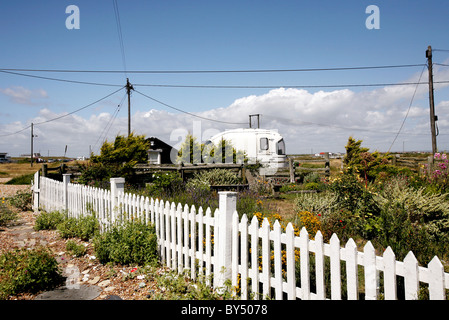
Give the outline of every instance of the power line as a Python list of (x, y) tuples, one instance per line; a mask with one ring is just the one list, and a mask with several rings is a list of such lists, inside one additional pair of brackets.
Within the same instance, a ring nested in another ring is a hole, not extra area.
[(64, 79), (48, 77), (46, 77), (21, 73), (9, 71), (0, 70), (0, 72), (15, 75), (28, 77), (41, 79), (48, 80), (64, 82), (71, 83), (82, 84), (89, 85), (104, 86), (123, 87), (123, 85), (113, 84), (109, 84), (93, 82), (80, 81)]
[(137, 90), (134, 90), (134, 91), (147, 98), (158, 103), (163, 105), (167, 107), (178, 111), (189, 115), (195, 117), (205, 120), (219, 123), (230, 124), (239, 124), (237, 125), (248, 124), (245, 122), (239, 123), (235, 122), (231, 122), (213, 119), (200, 116), (183, 110), (172, 106), (160, 101), (145, 94)]
[(93, 147), (94, 151), (96, 148), (97, 144), (101, 139), (104, 135), (104, 137), (101, 141), (105, 141), (108, 133), (119, 112), (121, 107), (124, 102), (126, 95), (126, 93), (121, 100), (120, 103), (115, 110), (113, 115), (106, 125), (105, 127), (100, 134)]
[[(263, 89), (286, 88), (338, 88), (361, 87), (370, 87), (393, 86), (398, 86), (415, 85), (428, 84), (423, 82), (420, 83), (416, 82), (404, 82), (400, 83), (381, 83), (359, 84), (339, 84), (317, 85), (270, 85), (262, 86), (240, 85), (183, 85), (161, 84), (134, 84), (134, 86), (151, 87), (181, 88), (189, 88), (212, 89)], [(433, 83), (449, 83), (449, 80), (445, 81), (439, 81)]]
[(118, 7), (117, 0), (113, 0), (113, 4), (116, 22), (117, 29), (120, 46), (122, 58), (122, 61), (124, 69), (125, 76), (127, 77), (125, 53), (124, 46), (122, 31), (121, 26), (119, 11)]
[[(296, 125), (300, 124), (316, 126), (338, 129), (348, 131), (354, 131), (369, 132), (385, 134), (396, 134), (396, 132), (388, 131), (382, 131), (364, 128), (352, 127), (348, 127), (332, 124), (324, 123), (320, 123), (295, 119), (289, 119), (281, 117), (268, 114), (262, 114), (262, 116), (263, 116), (270, 119), (281, 121), (288, 124), (289, 123), (292, 125)], [(412, 135), (429, 135), (427, 134), (411, 133), (407, 133), (407, 134)]]
[[(182, 88), (219, 89), (270, 89), (283, 87), (284, 88), (334, 88), (357, 87), (395, 86), (425, 84), (424, 82), (419, 83), (415, 82), (403, 82), (401, 83), (381, 83), (359, 84), (339, 84), (317, 85), (268, 85), (264, 86), (242, 85), (193, 85), (171, 84), (134, 84), (135, 86), (150, 87)], [(0, 70), (0, 72), (13, 75), (29, 77), (47, 80), (89, 85), (117, 87), (123, 87), (123, 85), (117, 84), (82, 81), (40, 76), (16, 72)], [(436, 81), (433, 83), (449, 83), (449, 79), (444, 81)], [(443, 66), (449, 66), (448, 64)]]
[[(189, 88), (212, 89), (263, 89), (286, 88), (339, 88), (362, 87), (398, 86), (408, 85), (427, 84), (423, 82), (419, 83), (415, 82), (403, 82), (399, 83), (379, 83), (357, 84), (338, 84), (316, 85), (268, 85), (264, 86), (242, 85), (193, 85), (171, 84), (134, 84), (135, 86), (150, 87), (177, 88)], [(117, 84), (82, 81), (40, 76), (10, 71), (0, 70), (2, 73), (35, 78), (46, 80), (79, 84), (100, 86), (119, 87), (123, 87), (123, 85)], [(448, 79), (443, 81), (436, 81), (433, 83), (449, 83)], [(436, 65), (449, 66), (449, 65), (435, 63)]]
[(14, 135), (24, 131), (30, 128), (31, 126), (32, 125), (28, 125), (28, 126), (22, 129), (12, 133), (6, 134), (4, 134), (0, 135), (0, 137), (5, 137)]
[[(75, 110), (69, 113), (44, 121), (32, 123), (35, 125), (33, 126), (47, 123), (58, 120), (80, 111), (89, 107), (113, 95), (123, 89), (125, 87), (121, 86), (123, 87), (119, 89), (89, 104)], [(31, 125), (28, 125), (28, 126), (18, 131), (12, 133), (0, 135), (0, 137), (4, 137), (14, 135), (23, 131), (31, 127)]]
[[(396, 140), (400, 133), (408, 116), (410, 110), (416, 93), (418, 88), (418, 85), (415, 88), (415, 89), (410, 102), (409, 105), (408, 109), (405, 116), (397, 133), (393, 141), (388, 150), (389, 153), (391, 149)], [(425, 67), (423, 67), (422, 71), (418, 80), (418, 83), (420, 82), (422, 76), (425, 69)]]
[(358, 70), (383, 69), (417, 67), (421, 67), (426, 64), (404, 64), (402, 65), (394, 65), (372, 66), (341, 67), (317, 68), (307, 68), (285, 69), (257, 69), (235, 70), (126, 70), (128, 71), (120, 70), (80, 70), (58, 69), (35, 69), (13, 68), (0, 68), (0, 70), (7, 71), (49, 72), (62, 73), (125, 73), (123, 72), (132, 73), (136, 73), (173, 74), (177, 73), (181, 74), (188, 73), (261, 73), (288, 72), (306, 72), (329, 71), (339, 71)]
[(36, 125), (48, 123), (53, 121), (58, 120), (65, 117), (80, 111), (89, 107), (113, 95), (123, 89), (125, 87), (123, 87), (119, 89), (87, 105), (73, 111), (64, 115), (59, 116), (55, 118), (40, 122), (34, 123), (34, 125)]
[(449, 67), (449, 64), (436, 63), (432, 63), (435, 65)]

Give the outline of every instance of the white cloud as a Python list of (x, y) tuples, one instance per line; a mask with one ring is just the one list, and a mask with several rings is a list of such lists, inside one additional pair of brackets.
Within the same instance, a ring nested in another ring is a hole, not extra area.
[(10, 98), (14, 103), (29, 105), (34, 105), (37, 103), (33, 100), (41, 99), (45, 99), (49, 97), (46, 91), (42, 89), (32, 90), (25, 88), (21, 86), (9, 87), (11, 88), (0, 89), (0, 92), (4, 94)]
[[(281, 88), (272, 90), (260, 95), (251, 95), (237, 99), (229, 106), (209, 110), (195, 114), (202, 117), (226, 122), (241, 123), (233, 125), (203, 120), (185, 114), (153, 109), (135, 112), (132, 118), (132, 128), (135, 133), (147, 136), (156, 136), (172, 145), (178, 144), (183, 134), (192, 133), (202, 140), (207, 139), (212, 132), (247, 126), (249, 114), (261, 114), (261, 127), (269, 129), (277, 129), (285, 138), (288, 153), (306, 153), (324, 151), (343, 151), (349, 135), (364, 140), (364, 145), (373, 150), (388, 151), (409, 107), (416, 86), (409, 86), (394, 86), (357, 92), (349, 89), (311, 92), (306, 90)], [(87, 155), (90, 145), (96, 153), (105, 137), (110, 141), (118, 134), (127, 135), (127, 117), (123, 116), (114, 119), (111, 113), (104, 112), (85, 118), (75, 114), (44, 124), (36, 125), (35, 130), (39, 137), (35, 139), (35, 150), (40, 150), (42, 154), (62, 155), (66, 144), (69, 156)], [(409, 112), (407, 120), (392, 150), (402, 150), (403, 145), (409, 150), (430, 150), (428, 103), (425, 86), (420, 86)], [(29, 151), (29, 132), (27, 130), (9, 138), (14, 140), (13, 144), (0, 138), (0, 150), (15, 155)], [(449, 101), (440, 101), (436, 107), (440, 113), (439, 130), (443, 133), (449, 129), (449, 121), (445, 115), (449, 113)], [(55, 113), (47, 108), (41, 110), (38, 116), (28, 120), (38, 123), (63, 115)], [(16, 132), (27, 125), (23, 123), (15, 122), (0, 128), (0, 135), (5, 132)], [(438, 137), (440, 149), (449, 149), (447, 137), (443, 134)]]

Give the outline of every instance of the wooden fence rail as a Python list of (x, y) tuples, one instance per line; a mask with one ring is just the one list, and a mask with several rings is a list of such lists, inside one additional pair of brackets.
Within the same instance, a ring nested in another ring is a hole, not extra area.
[[(112, 178), (110, 191), (69, 183), (69, 174), (60, 182), (39, 176), (37, 171), (34, 181), (34, 210), (65, 210), (69, 216), (78, 217), (94, 211), (99, 219), (102, 230), (107, 230), (111, 225), (137, 219), (155, 225), (161, 262), (180, 273), (188, 271), (192, 279), (202, 279), (215, 288), (221, 288), (228, 278), (237, 289), (236, 293), (242, 299), (264, 299), (270, 297), (277, 299), (319, 299), (383, 299), (394, 300), (401, 298), (409, 300), (419, 299), (420, 284), (427, 284), (430, 300), (446, 300), (449, 287), (449, 274), (445, 273), (441, 261), (436, 257), (425, 267), (419, 265), (411, 251), (403, 261), (396, 261), (394, 253), (389, 246), (381, 256), (377, 256), (369, 241), (360, 252), (352, 238), (343, 247), (335, 233), (328, 243), (324, 243), (320, 231), (315, 235), (309, 235), (305, 227), (297, 234), (290, 222), (284, 229), (277, 220), (272, 227), (266, 218), (261, 222), (254, 216), (250, 222), (246, 214), (239, 215), (236, 209), (237, 192), (219, 192), (219, 208), (212, 212), (210, 208), (204, 209), (124, 193), (124, 178)], [(403, 278), (404, 288), (399, 292), (399, 278)]]

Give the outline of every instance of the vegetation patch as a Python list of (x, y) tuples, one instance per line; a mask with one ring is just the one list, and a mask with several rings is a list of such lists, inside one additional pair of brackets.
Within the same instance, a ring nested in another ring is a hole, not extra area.
[(76, 237), (82, 240), (86, 241), (94, 237), (99, 231), (100, 227), (99, 223), (94, 214), (89, 214), (91, 215), (82, 216), (78, 218), (70, 217), (63, 220), (57, 227), (61, 237), (66, 239)]
[(31, 249), (18, 249), (4, 253), (0, 257), (0, 300), (8, 299), (9, 296), (27, 292), (33, 293), (54, 288), (62, 283), (63, 279), (56, 259), (52, 256), (48, 250), (42, 247)]
[(94, 239), (94, 245), (96, 256), (102, 264), (111, 262), (117, 264), (129, 265), (130, 264), (136, 264), (140, 265), (153, 264), (157, 262), (157, 238), (154, 226), (144, 224), (140, 222), (126, 222), (122, 225), (113, 227), (109, 230), (97, 235)]

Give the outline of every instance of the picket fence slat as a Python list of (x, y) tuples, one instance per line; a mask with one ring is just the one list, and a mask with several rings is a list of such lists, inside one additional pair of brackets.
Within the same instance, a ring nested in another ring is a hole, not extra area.
[[(393, 251), (389, 246), (380, 257), (376, 255), (373, 245), (369, 241), (360, 252), (353, 239), (349, 239), (343, 247), (335, 233), (331, 237), (329, 243), (324, 243), (320, 230), (313, 238), (304, 227), (296, 236), (291, 222), (284, 229), (277, 220), (271, 225), (265, 217), (261, 223), (254, 215), (250, 222), (246, 214), (240, 215), (231, 207), (231, 219), (219, 220), (220, 215), (225, 214), (218, 208), (212, 213), (212, 209), (171, 203), (163, 200), (129, 194), (112, 186), (113, 179), (119, 179), (113, 183), (120, 183), (120, 178), (111, 178), (111, 191), (70, 183), (65, 176), (62, 182), (39, 176), (37, 171), (33, 181), (33, 209), (50, 211), (57, 210), (65, 212), (67, 216), (77, 218), (95, 212), (102, 232), (128, 221), (137, 221), (154, 224), (158, 243), (158, 253), (163, 264), (179, 273), (187, 271), (192, 279), (204, 280), (208, 286), (220, 288), (222, 267), (228, 268), (230, 280), (240, 299), (259, 299), (272, 298), (272, 292), (275, 299), (323, 299), (342, 300), (342, 279), (344, 274), (347, 299), (359, 299), (362, 289), (366, 300), (378, 299), (381, 292), (386, 300), (398, 299), (397, 276), (404, 279), (405, 299), (417, 299), (421, 283), (428, 283), (430, 300), (447, 299), (446, 292), (449, 287), (449, 274), (445, 272), (442, 262), (435, 256), (426, 267), (419, 265), (413, 253), (409, 252), (403, 261), (397, 261)], [(232, 235), (228, 237), (229, 244), (223, 243), (219, 229), (228, 230), (218, 221), (229, 221)], [(229, 245), (230, 259), (221, 258), (225, 245)], [(312, 268), (310, 257), (314, 257), (314, 283), (310, 283)], [(364, 284), (359, 284), (359, 275), (362, 269)], [(330, 285), (330, 297), (325, 293)], [(227, 266), (221, 265), (224, 261), (229, 261)], [(381, 285), (380, 273), (384, 277)], [(220, 196), (227, 196), (224, 191)]]

